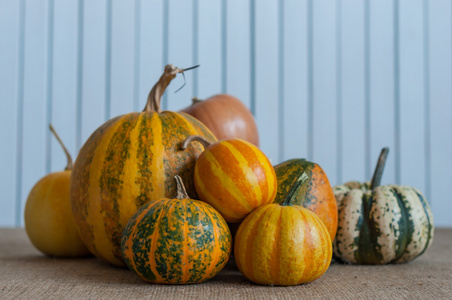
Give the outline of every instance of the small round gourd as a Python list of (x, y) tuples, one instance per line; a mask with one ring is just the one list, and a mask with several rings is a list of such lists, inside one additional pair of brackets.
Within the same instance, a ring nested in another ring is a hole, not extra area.
[(68, 151), (55, 131), (51, 124), (50, 129), (55, 136), (62, 147), (67, 157), (67, 165), (64, 171), (55, 172), (47, 175), (38, 181), (32, 189), (27, 199), (24, 215), (25, 226), (26, 232), (30, 240), (35, 247), (46, 255), (58, 257), (82, 257), (90, 254), (79, 235), (72, 215), (70, 203), (70, 184), (72, 165), (72, 159)]
[(423, 254), (433, 241), (434, 230), (433, 217), (427, 201), (421, 192), (415, 188), (406, 186), (390, 185), (379, 186), (388, 150), (386, 147), (381, 154), (371, 183), (367, 182), (362, 183), (354, 181), (334, 188), (334, 190), (338, 205), (339, 217), (337, 234), (333, 244), (335, 257), (345, 262), (356, 264), (371, 264), (376, 265), (392, 263), (403, 263), (408, 262)]
[(325, 224), (330, 234), (332, 241), (336, 235), (338, 214), (336, 200), (331, 186), (328, 177), (321, 167), (317, 164), (304, 159), (291, 159), (274, 166), (275, 172), (277, 177), (278, 187), (274, 203), (280, 203), (285, 200), (291, 187), (297, 179), (302, 173), (306, 173), (309, 178), (305, 184), (300, 189), (297, 194), (293, 204), (302, 206), (314, 212)]
[(297, 191), (308, 177), (304, 172), (294, 184), (286, 199), (280, 204), (273, 203), (259, 207), (246, 217), (240, 225), (235, 236), (234, 245), (234, 255), (236, 263), (241, 273), (250, 281), (264, 285), (296, 285), (313, 281), (322, 276), (329, 267), (332, 256), (332, 244), (327, 228), (317, 215), (311, 211), (301, 206), (292, 204), (296, 197)]
[(165, 198), (149, 202), (144, 205), (135, 213), (126, 226), (122, 234), (121, 249), (124, 260), (129, 268), (144, 280), (154, 283), (165, 284), (191, 284), (203, 282), (215, 276), (226, 264), (232, 249), (232, 238), (226, 222), (219, 213), (208, 204), (198, 200), (189, 199), (180, 177), (176, 175), (177, 189), (177, 195), (174, 200)]
[(275, 172), (270, 162), (263, 152), (253, 144), (240, 139), (221, 140), (213, 144), (200, 136), (191, 136), (184, 141), (183, 148), (190, 148), (194, 146), (196, 141), (204, 145), (205, 149), (196, 162), (194, 174), (195, 187), (199, 198), (211, 205), (220, 212), (227, 222), (236, 223), (244, 219), (248, 214), (259, 206), (273, 202), (276, 194), (277, 183)]

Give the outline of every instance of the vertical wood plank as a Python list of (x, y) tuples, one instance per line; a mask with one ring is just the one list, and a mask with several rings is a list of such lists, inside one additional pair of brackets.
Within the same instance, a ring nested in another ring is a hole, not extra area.
[[(394, 51), (394, 5), (392, 0), (371, 0), (369, 9), (370, 17), (370, 39), (369, 46), (370, 58), (369, 65), (370, 89), (369, 93), (370, 107), (370, 163), (371, 173), (376, 165), (381, 149), (388, 146), (390, 150), (387, 160), (381, 184), (392, 184), (396, 183), (395, 172), (396, 165), (395, 154), (395, 89), (394, 66), (395, 62)], [(367, 173), (365, 178), (370, 178), (372, 174)]]
[(255, 6), (255, 44), (258, 45), (255, 50), (255, 87), (251, 87), (255, 89), (255, 113), (258, 129), (260, 133), (260, 147), (273, 163), (277, 163), (279, 159), (278, 134), (278, 114), (279, 110), (278, 103), (279, 90), (278, 81), (278, 58), (278, 1), (256, 1)]
[(332, 185), (337, 184), (337, 143), (336, 120), (336, 91), (337, 87), (336, 76), (336, 3), (324, 0), (312, 1), (313, 9), (313, 43), (312, 47), (313, 57), (313, 82), (312, 91), (313, 93), (312, 106), (313, 129), (312, 134), (313, 139), (312, 144), (312, 160), (320, 165), (327, 174)]
[[(77, 14), (78, 4), (77, 0), (64, 1), (66, 2), (55, 1), (54, 13), (53, 60), (51, 104), (51, 122), (75, 160), (77, 154), (76, 143), (76, 123), (77, 101), (77, 54), (78, 18)], [(50, 155), (52, 172), (63, 170), (66, 165), (66, 157), (61, 147), (55, 138), (51, 135), (51, 148)]]
[(155, 0), (151, 1), (142, 1), (141, 4), (140, 27), (141, 31), (140, 35), (139, 82), (139, 105), (138, 109), (141, 110), (144, 108), (148, 95), (153, 86), (158, 80), (162, 73), (164, 68), (164, 62), (163, 29), (164, 15), (163, 17), (164, 7), (163, 0)]
[[(429, 46), (428, 50), (429, 54), (428, 58), (429, 64), (429, 92), (428, 96), (429, 102), (429, 130), (428, 135), (430, 136), (429, 157), (431, 161), (430, 174), (430, 192), (426, 196), (430, 198), (435, 224), (437, 226), (446, 227), (452, 227), (452, 221), (451, 215), (452, 209), (452, 203), (449, 196), (450, 172), (452, 169), (452, 140), (451, 136), (452, 130), (451, 114), (452, 110), (452, 61), (451, 57), (452, 49), (452, 17), (451, 19), (452, 6), (450, 1), (427, 1), (428, 5), (428, 26)], [(418, 172), (423, 172), (420, 168)]]
[(227, 71), (226, 78), (226, 92), (238, 98), (250, 109), (251, 104), (251, 83), (250, 78), (251, 74), (250, 65), (250, 5), (249, 1), (237, 0), (227, 0), (226, 32), (226, 67)]
[(341, 72), (338, 84), (341, 84), (340, 105), (341, 134), (339, 137), (341, 147), (340, 151), (341, 157), (338, 157), (341, 166), (338, 171), (338, 183), (354, 180), (360, 180), (368, 179), (365, 173), (366, 157), (366, 111), (365, 70), (366, 66), (365, 57), (365, 1), (343, 0), (340, 8), (341, 14), (341, 35), (340, 50)]
[(412, 186), (416, 187), (422, 191), (425, 191), (425, 149), (424, 145), (425, 141), (424, 130), (425, 123), (424, 106), (424, 85), (423, 20), (423, 4), (422, 0), (411, 1), (401, 0), (399, 8), (400, 14), (399, 18), (400, 34), (399, 58), (400, 64), (400, 114), (399, 118), (400, 126), (400, 184)]
[[(222, 5), (221, 0), (199, 0), (198, 7), (198, 27), (197, 64), (202, 65), (197, 71), (197, 87), (198, 95), (193, 95), (202, 99), (221, 93), (222, 77), (222, 37), (221, 33), (222, 27), (221, 11)], [(184, 107), (191, 103), (189, 100), (185, 100)]]
[(20, 33), (20, 1), (0, 1), (0, 47), (1, 51), (0, 60), (0, 88), (2, 92), (2, 96), (0, 114), (0, 138), (2, 142), (0, 165), (0, 182), (2, 182), (0, 190), (3, 196), (0, 202), (0, 227), (11, 227), (15, 225), (15, 213), (17, 174), (18, 170), (16, 169), (18, 156), (17, 150), (18, 136), (18, 91), (19, 85)]
[[(180, 2), (174, 1), (169, 1), (169, 5), (168, 52), (168, 62), (180, 68), (190, 67), (194, 64), (193, 59), (193, 6), (193, 1), (184, 1)], [(183, 77), (180, 73), (171, 83), (166, 90), (166, 102), (163, 103), (163, 108), (173, 111), (181, 109), (189, 104), (190, 100), (193, 96), (193, 74), (198, 70), (194, 70), (185, 73), (185, 79), (187, 84), (177, 93), (174, 92), (183, 85), (184, 81)], [(208, 69), (208, 66), (203, 67)]]
[(106, 25), (107, 21), (106, 6), (106, 0), (101, 1), (85, 1), (83, 9), (84, 18), (83, 31), (83, 48), (82, 87), (82, 122), (81, 135), (82, 145), (91, 134), (95, 130), (106, 121), (105, 118), (106, 113), (105, 100), (106, 95), (105, 92), (106, 80), (105, 76), (106, 64)]
[(309, 128), (308, 119), (308, 57), (307, 49), (308, 23), (308, 8), (307, 1), (302, 1), (293, 0), (284, 2), (283, 38), (283, 80), (282, 87), (284, 99), (279, 99), (279, 105), (283, 105), (283, 120), (280, 132), (283, 136), (283, 160), (294, 158), (305, 158), (308, 154), (308, 132)]
[(111, 84), (110, 109), (111, 107), (110, 116), (113, 117), (132, 112), (134, 109), (134, 49), (134, 29), (135, 7), (133, 1), (112, 1), (111, 53), (111, 71), (110, 76)]
[(24, 81), (23, 139), (22, 143), (23, 147), (22, 184), (21, 192), (22, 196), (20, 209), (21, 217), (20, 225), (23, 224), (23, 210), (26, 200), (31, 189), (46, 172), (45, 160), (46, 156), (47, 118), (47, 71), (48, 63), (47, 58), (48, 18), (48, 1), (44, 5), (38, 1), (26, 1), (25, 8), (25, 16)]

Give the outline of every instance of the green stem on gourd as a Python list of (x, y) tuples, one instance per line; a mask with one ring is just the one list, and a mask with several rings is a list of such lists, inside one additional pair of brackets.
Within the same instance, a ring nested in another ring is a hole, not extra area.
[(290, 206), (296, 197), (302, 185), (307, 181), (309, 177), (308, 176), (304, 171), (297, 179), (294, 183), (290, 189), (288, 194), (284, 201), (279, 205), (283, 206)]
[(57, 133), (52, 125), (53, 124), (49, 124), (49, 128), (51, 132), (52, 132), (63, 149), (66, 155), (67, 159), (67, 165), (65, 169), (66, 170), (72, 170), (73, 164), (72, 158), (69, 152), (65, 146)]
[(383, 172), (389, 150), (389, 147), (384, 147), (381, 152), (375, 169), (373, 177), (372, 177), (370, 189), (372, 190), (380, 185)]
[(203, 137), (198, 135), (192, 135), (194, 136), (190, 136), (183, 142), (182, 147), (182, 149), (185, 150), (191, 142), (196, 141), (202, 144), (206, 150), (212, 143), (210, 141)]
[(177, 175), (174, 178), (176, 182), (177, 188), (177, 190), (176, 199), (189, 199), (189, 197), (186, 190), (181, 177)]
[(167, 64), (164, 69), (164, 72), (158, 81), (151, 90), (148, 96), (147, 102), (143, 112), (156, 112), (160, 113), (161, 111), (160, 106), (161, 98), (170, 82), (175, 78), (178, 73), (182, 73), (185, 71), (193, 69), (198, 67), (199, 65), (192, 67), (184, 69), (180, 69), (171, 64)]

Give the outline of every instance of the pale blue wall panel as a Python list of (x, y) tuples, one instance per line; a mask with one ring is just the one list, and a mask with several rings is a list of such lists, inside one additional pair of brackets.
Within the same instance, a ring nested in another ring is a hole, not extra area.
[[(23, 209), (27, 198), (30, 191), (37, 181), (45, 175), (46, 171), (46, 141), (48, 128), (46, 124), (47, 122), (47, 97), (48, 63), (47, 58), (48, 44), (49, 2), (30, 1), (26, 1), (25, 10), (24, 77), (23, 95), (24, 99), (23, 122), (23, 138), (22, 143), (23, 147), (22, 168), (21, 208)], [(20, 214), (21, 223), (23, 226), (23, 213)]]
[[(197, 26), (198, 30), (197, 37), (197, 51), (195, 64), (200, 64), (201, 67), (195, 71), (197, 75), (193, 96), (203, 99), (222, 92), (222, 56), (223, 52), (222, 48), (223, 44), (222, 37), (222, 0), (199, 0), (198, 7), (198, 17)], [(191, 103), (190, 99), (186, 99), (184, 105), (187, 106)]]
[(317, 163), (323, 168), (333, 185), (337, 184), (337, 127), (336, 104), (337, 88), (336, 65), (337, 61), (336, 52), (336, 4), (326, 0), (312, 1), (313, 7), (312, 15), (313, 21), (312, 33), (313, 37), (312, 54), (313, 81), (312, 92), (312, 119), (313, 123), (311, 140), (312, 146), (311, 155), (310, 159)]
[(399, 184), (405, 185), (414, 186), (423, 192), (425, 191), (425, 142), (424, 128), (425, 124), (424, 101), (424, 49), (423, 0), (400, 0), (399, 37), (400, 95), (400, 108), (399, 112), (400, 132), (400, 180)]
[(333, 185), (352, 179), (369, 180), (382, 147), (391, 148), (381, 184), (394, 183), (415, 186), (425, 193), (432, 206), (437, 226), (452, 226), (451, 207), (447, 190), (452, 164), (452, 6), (451, 1), (405, 0), (332, 1), (320, 0), (258, 0), (124, 1), (48, 0), (0, 1), (0, 100), (1, 139), (6, 141), (1, 149), (2, 191), (4, 198), (0, 203), (0, 226), (23, 225), (23, 212), (25, 201), (32, 186), (48, 172), (61, 170), (66, 163), (63, 151), (48, 131), (48, 123), (52, 122), (73, 155), (91, 134), (110, 117), (142, 109), (150, 90), (161, 75), (165, 64), (170, 63), (182, 68), (200, 63), (200, 69), (186, 73), (186, 87), (174, 94), (184, 81), (180, 73), (168, 88), (162, 107), (177, 111), (189, 105), (193, 96), (206, 97), (225, 91), (241, 99), (255, 114), (261, 139), (261, 148), (275, 164), (289, 158), (304, 157), (322, 165)]
[(366, 164), (366, 137), (368, 133), (366, 124), (367, 120), (366, 109), (367, 105), (366, 92), (366, 33), (365, 14), (366, 10), (365, 1), (357, 0), (340, 0), (341, 6), (338, 8), (340, 19), (338, 23), (340, 34), (340, 39), (338, 47), (338, 66), (339, 70), (338, 83), (338, 116), (340, 123), (340, 134), (338, 137), (338, 150), (340, 155), (338, 155), (338, 183), (354, 180), (363, 180), (367, 179), (365, 174)]
[(84, 1), (83, 20), (83, 42), (82, 89), (82, 97), (81, 110), (82, 114), (81, 129), (81, 140), (83, 144), (90, 135), (101, 125), (106, 121), (106, 77), (107, 29), (107, 2), (105, 1)]
[(226, 92), (238, 98), (249, 108), (251, 107), (251, 50), (250, 1), (236, 0), (226, 0), (227, 8), (226, 23)]
[[(168, 61), (164, 63), (170, 63), (180, 68), (192, 67), (194, 63), (193, 46), (194, 41), (193, 36), (194, 34), (193, 29), (194, 21), (193, 17), (194, 9), (193, 1), (169, 1), (168, 38)], [(183, 85), (184, 81), (182, 75), (178, 74), (177, 76), (167, 88), (165, 101), (162, 106), (166, 109), (176, 111), (190, 104), (190, 100), (193, 96), (193, 89), (194, 71), (189, 71), (185, 73), (186, 83), (185, 87), (176, 93), (174, 92)], [(209, 66), (203, 66), (205, 69)]]
[(257, 124), (260, 134), (260, 148), (268, 157), (273, 163), (277, 163), (279, 159), (278, 130), (279, 121), (278, 116), (279, 107), (278, 102), (279, 91), (278, 44), (278, 1), (255, 1), (255, 44), (259, 46), (255, 46), (255, 84), (253, 88), (255, 89), (255, 115)]
[[(52, 63), (51, 90), (48, 96), (51, 103), (49, 120), (53, 125), (71, 154), (74, 161), (77, 155), (76, 142), (77, 89), (78, 39), (78, 0), (64, 1), (54, 1), (54, 8), (52, 57)], [(66, 164), (66, 157), (61, 147), (48, 129), (47, 135), (50, 135), (51, 148), (49, 153), (51, 165), (51, 172), (64, 170)]]
[(20, 17), (21, 1), (0, 1), (0, 88), (2, 92), (0, 103), (0, 126), (2, 129), (0, 132), (0, 138), (2, 142), (1, 149), (0, 170), (0, 191), (2, 195), (0, 202), (0, 226), (11, 226), (15, 225), (16, 217), (16, 199), (18, 195), (16, 190), (17, 180), (17, 171), (18, 159), (22, 159), (18, 152), (18, 130), (19, 86), (20, 76), (19, 72), (20, 60)]
[(112, 117), (125, 114), (134, 111), (134, 83), (135, 77), (134, 66), (135, 45), (134, 41), (135, 35), (135, 6), (134, 1), (112, 1), (112, 7), (111, 40), (111, 70), (110, 77), (111, 83), (110, 87), (111, 91), (111, 95), (110, 116)]
[(158, 80), (163, 72), (164, 68), (164, 61), (163, 63), (165, 49), (164, 44), (164, 0), (155, 0), (151, 1), (141, 1), (140, 12), (139, 16), (140, 20), (139, 27), (139, 60), (137, 65), (138, 69), (138, 84), (139, 96), (137, 109), (140, 111), (144, 108), (148, 95), (153, 86)]
[[(430, 180), (429, 192), (426, 196), (430, 198), (436, 226), (452, 226), (452, 203), (448, 188), (450, 188), (452, 164), (452, 120), (451, 116), (452, 108), (452, 61), (451, 57), (452, 49), (452, 20), (451, 16), (452, 8), (450, 1), (428, 1), (428, 29), (429, 43), (428, 52), (429, 68), (428, 72), (429, 76), (429, 92), (428, 97), (430, 105), (426, 108), (430, 111), (428, 116), (430, 121), (427, 134), (430, 138), (430, 146), (428, 149), (428, 158), (431, 166), (429, 170)], [(422, 173), (423, 169), (418, 171)]]
[(308, 61), (308, 6), (306, 1), (291, 0), (284, 2), (283, 11), (283, 21), (281, 33), (283, 34), (282, 43), (282, 53), (280, 53), (280, 63), (282, 63), (282, 73), (280, 78), (282, 95), (283, 99), (279, 98), (279, 104), (282, 114), (280, 121), (279, 135), (282, 142), (282, 147), (280, 155), (283, 160), (295, 158), (306, 158), (308, 154), (308, 133), (309, 129), (308, 118)]
[(391, 184), (396, 182), (395, 171), (396, 162), (395, 139), (395, 63), (394, 8), (394, 1), (390, 0), (375, 0), (370, 1), (369, 14), (369, 84), (370, 118), (370, 158), (369, 165), (370, 172), (365, 175), (368, 181), (372, 175), (382, 148), (389, 147), (390, 151), (386, 163), (381, 184)]

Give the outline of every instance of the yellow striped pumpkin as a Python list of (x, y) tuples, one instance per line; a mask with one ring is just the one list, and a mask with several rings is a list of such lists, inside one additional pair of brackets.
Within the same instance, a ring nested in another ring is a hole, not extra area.
[(293, 186), (291, 191), (284, 202), (280, 204), (275, 203), (261, 206), (246, 217), (240, 225), (235, 236), (234, 245), (234, 255), (236, 263), (241, 273), (250, 281), (264, 285), (278, 285), (287, 286), (310, 282), (317, 279), (323, 275), (329, 267), (332, 256), (332, 245), (330, 235), (325, 225), (315, 213), (301, 206), (290, 204), (296, 200), (296, 191), (308, 177), (304, 172)]
[(142, 206), (130, 220), (124, 230), (122, 237), (122, 253), (127, 266), (144, 280), (154, 283), (165, 284), (189, 284), (203, 282), (215, 276), (227, 263), (232, 247), (232, 238), (226, 223), (220, 214), (208, 204), (198, 200), (189, 199), (180, 177), (176, 176), (178, 190), (175, 199), (163, 199), (149, 202)]
[(196, 197), (193, 179), (193, 175), (196, 158), (200, 155), (203, 149), (200, 145), (195, 145), (188, 151), (183, 151), (180, 146), (188, 136), (195, 134), (202, 135), (210, 141), (216, 140), (213, 134), (201, 123), (187, 114), (160, 110), (160, 98), (169, 83), (181, 70), (168, 64), (164, 73), (149, 95), (145, 110), (140, 113), (131, 113), (117, 117), (100, 126), (89, 138), (83, 146), (73, 168), (71, 188), (71, 198), (72, 210), (80, 235), (90, 251), (97, 256), (116, 266), (125, 266), (120, 251), (120, 241), (123, 228), (137, 209), (147, 202), (174, 195), (176, 187), (173, 179), (175, 175), (180, 175), (186, 183), (190, 197)]
[[(194, 141), (202, 143), (207, 149), (201, 154), (196, 163), (194, 175), (195, 187), (200, 199), (208, 203), (220, 212), (227, 222), (236, 223), (241, 221), (251, 212), (258, 207), (265, 204), (273, 202), (276, 195), (277, 185), (275, 172), (271, 164), (265, 154), (254, 145), (246, 141), (239, 139), (231, 139), (219, 141), (213, 144), (198, 136), (192, 136), (184, 142), (183, 148), (191, 148), (187, 146)], [(193, 147), (197, 144), (193, 143)]]

